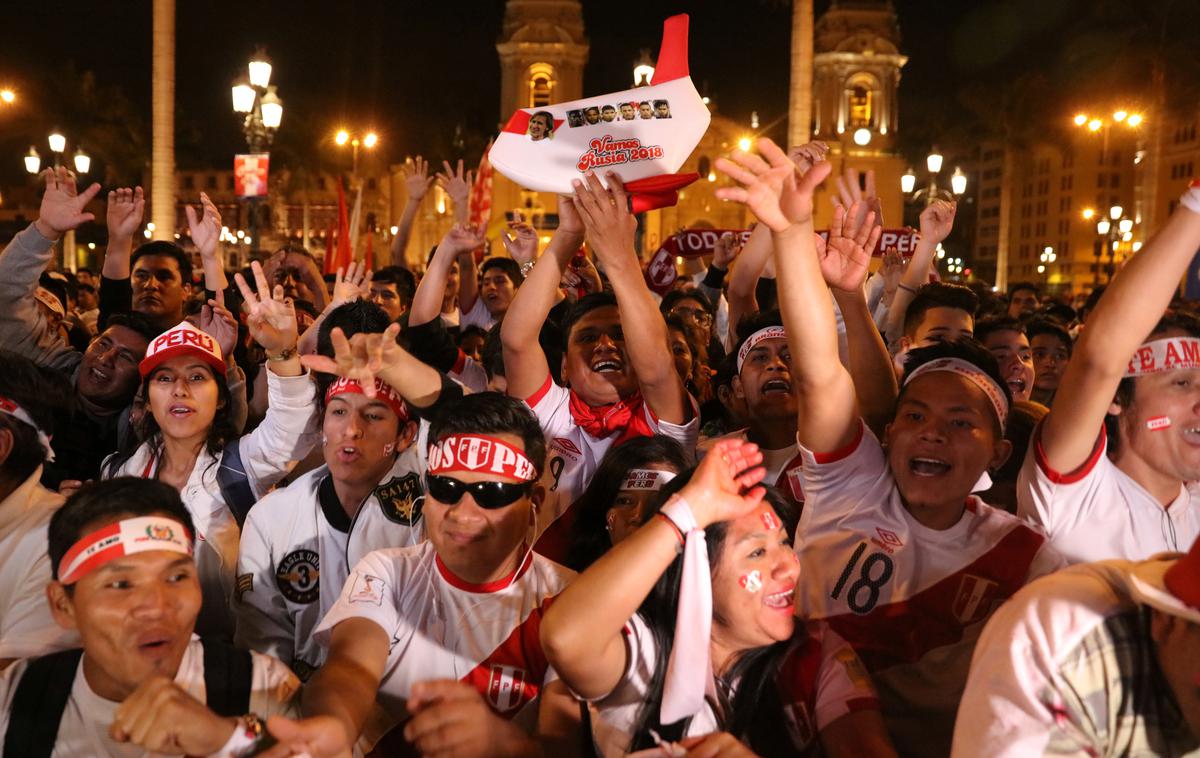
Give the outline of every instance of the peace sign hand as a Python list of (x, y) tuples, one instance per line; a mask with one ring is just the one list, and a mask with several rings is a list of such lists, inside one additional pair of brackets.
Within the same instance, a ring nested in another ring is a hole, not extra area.
[(283, 354), (295, 348), (298, 340), (298, 330), (294, 306), (290, 299), (285, 299), (282, 285), (275, 285), (273, 292), (258, 260), (251, 264), (257, 291), (250, 287), (240, 272), (235, 275), (235, 280), (244, 299), (243, 307), (247, 314), (247, 327), (252, 337), (270, 356)]
[(348, 339), (341, 328), (334, 328), (330, 335), (335, 354), (333, 358), (322, 355), (305, 355), (300, 359), (303, 365), (313, 371), (331, 374), (357, 381), (364, 389), (368, 397), (374, 397), (376, 375), (396, 365), (405, 353), (396, 341), (400, 328), (399, 324), (393, 323), (382, 333), (359, 333)]

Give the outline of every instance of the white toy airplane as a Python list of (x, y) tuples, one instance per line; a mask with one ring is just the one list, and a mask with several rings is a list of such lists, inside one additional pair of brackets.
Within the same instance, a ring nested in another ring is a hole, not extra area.
[(604, 95), (538, 108), (524, 108), (515, 112), (496, 139), (488, 157), (495, 169), (526, 189), (570, 195), (573, 181), (590, 168), (602, 179), (606, 171), (614, 171), (623, 181), (635, 213), (676, 204), (679, 189), (700, 178), (696, 173), (676, 174), (706, 131), (711, 117), (690, 77), (688, 61), (688, 15), (682, 14), (665, 19), (659, 56), (650, 85)]

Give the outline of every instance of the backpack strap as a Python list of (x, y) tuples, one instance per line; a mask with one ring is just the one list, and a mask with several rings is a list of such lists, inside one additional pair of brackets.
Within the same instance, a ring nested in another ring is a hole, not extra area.
[(83, 651), (76, 649), (62, 651), (30, 660), (16, 688), (10, 709), (8, 725), (4, 739), (3, 758), (50, 758), (56, 743), (62, 715), (68, 702)]
[(237, 649), (228, 643), (213, 639), (202, 639), (207, 707), (219, 716), (232, 717), (244, 715), (250, 712), (250, 697), (253, 673), (253, 661), (251, 652)]
[(226, 443), (223, 449), (216, 476), (221, 496), (233, 514), (239, 527), (243, 527), (246, 518), (250, 509), (258, 499), (251, 486), (240, 452), (240, 438), (236, 438)]

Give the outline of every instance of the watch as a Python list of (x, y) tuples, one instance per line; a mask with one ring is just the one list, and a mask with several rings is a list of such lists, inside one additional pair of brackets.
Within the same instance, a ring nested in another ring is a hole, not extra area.
[(528, 277), (535, 265), (537, 261), (531, 259), (521, 265), (520, 272), (523, 277)]

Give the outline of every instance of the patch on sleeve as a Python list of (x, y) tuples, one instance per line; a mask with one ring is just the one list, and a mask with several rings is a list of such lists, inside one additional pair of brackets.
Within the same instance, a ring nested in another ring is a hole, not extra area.
[(379, 607), (382, 603), (383, 595), (386, 588), (384, 580), (373, 575), (356, 572), (354, 582), (349, 597), (349, 603), (373, 604)]
[(414, 472), (401, 477), (394, 477), (374, 490), (379, 501), (382, 512), (389, 521), (411, 527), (421, 519), (424, 492), (418, 474)]
[(254, 577), (252, 573), (241, 574), (236, 577), (235, 590), (235, 594), (236, 600), (240, 603), (244, 594), (253, 591), (253, 581)]
[(841, 664), (846, 674), (853, 684), (861, 688), (873, 691), (873, 686), (861, 661), (851, 648), (846, 647), (838, 650), (835, 654), (835, 660)]

